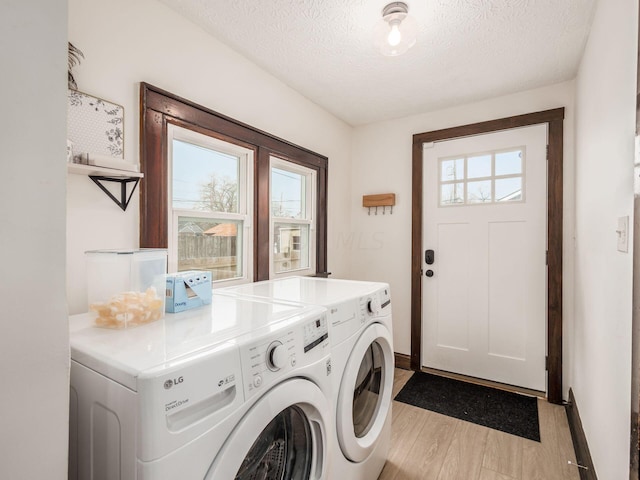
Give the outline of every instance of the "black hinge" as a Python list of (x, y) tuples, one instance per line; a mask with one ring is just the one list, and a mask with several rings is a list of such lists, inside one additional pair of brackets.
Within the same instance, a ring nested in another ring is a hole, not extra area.
[(546, 257), (545, 262), (548, 267), (549, 256), (549, 253), (547, 249), (546, 253)]
[(549, 369), (549, 357), (547, 356), (545, 356), (545, 371), (548, 371)]
[(547, 145), (546, 148), (546, 158), (548, 161), (549, 153), (549, 145)]

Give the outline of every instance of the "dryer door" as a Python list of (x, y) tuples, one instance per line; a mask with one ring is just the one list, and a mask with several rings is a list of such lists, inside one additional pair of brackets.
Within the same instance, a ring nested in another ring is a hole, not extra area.
[(263, 396), (245, 415), (229, 437), (206, 475), (206, 479), (267, 480), (307, 480), (325, 479), (327, 474), (327, 428), (330, 424), (329, 405), (321, 390), (312, 382), (300, 379), (291, 379), (275, 387)]
[(381, 433), (391, 405), (393, 380), (394, 359), (391, 334), (383, 324), (375, 323), (367, 327), (355, 344), (347, 362), (341, 383), (338, 400), (337, 423), (336, 427), (340, 446), (345, 456), (353, 462), (360, 462), (367, 458), (374, 448)]

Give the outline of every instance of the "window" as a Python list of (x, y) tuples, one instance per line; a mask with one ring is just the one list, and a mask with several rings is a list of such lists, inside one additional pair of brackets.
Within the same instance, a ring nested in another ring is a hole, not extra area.
[(253, 262), (247, 260), (251, 251), (251, 236), (247, 231), (250, 225), (252, 200), (252, 177), (253, 151), (185, 128), (170, 124), (168, 128), (169, 172), (168, 186), (169, 198), (169, 229), (168, 233), (169, 271), (202, 270), (212, 271), (213, 281), (227, 283), (251, 280)]
[(524, 146), (505, 150), (471, 155), (443, 158), (439, 160), (440, 170), (439, 182), (440, 206), (466, 205), (524, 201), (524, 172), (525, 150)]
[[(215, 271), (218, 286), (236, 282), (265, 280), (277, 275), (326, 273), (327, 269), (327, 196), (328, 162), (327, 158), (145, 83), (141, 83), (140, 163), (144, 178), (140, 185), (140, 247), (169, 248), (169, 271), (201, 268)], [(275, 177), (288, 174), (296, 187), (272, 185), (272, 158), (277, 160)], [(281, 188), (281, 209), (272, 217), (273, 198), (278, 198), (271, 188)], [(272, 265), (275, 248), (284, 257), (277, 274)]]
[(270, 254), (270, 263), (271, 277), (315, 273), (315, 243), (314, 239), (315, 225), (315, 202), (316, 194), (315, 189), (316, 183), (314, 170), (271, 156), (270, 161), (271, 168), (270, 181), (270, 237), (273, 248)]

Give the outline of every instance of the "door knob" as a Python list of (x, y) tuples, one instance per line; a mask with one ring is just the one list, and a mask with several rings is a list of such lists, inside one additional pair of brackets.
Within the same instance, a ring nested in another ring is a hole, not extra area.
[(434, 274), (433, 270), (429, 270), (431, 269), (427, 270), (426, 271), (425, 275), (428, 277), (433, 277), (434, 275)]

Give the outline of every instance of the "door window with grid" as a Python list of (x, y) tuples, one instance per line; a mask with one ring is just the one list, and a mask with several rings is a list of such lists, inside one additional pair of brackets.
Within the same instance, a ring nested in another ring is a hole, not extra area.
[(487, 204), (511, 202), (522, 202), (526, 199), (524, 193), (525, 171), (525, 148), (521, 146), (504, 150), (488, 152), (463, 156), (449, 157), (439, 159), (439, 182), (440, 206)]

